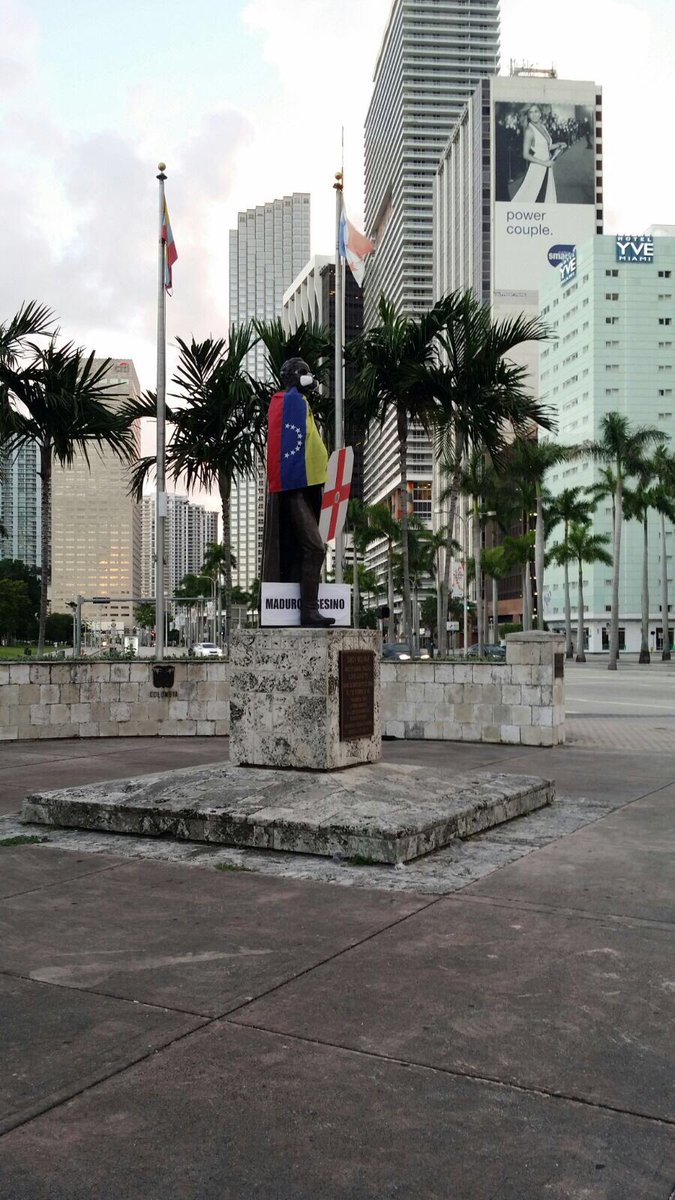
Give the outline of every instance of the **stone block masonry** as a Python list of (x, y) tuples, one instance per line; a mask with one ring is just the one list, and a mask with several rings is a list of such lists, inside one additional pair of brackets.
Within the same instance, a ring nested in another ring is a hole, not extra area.
[(23, 664), (0, 664), (0, 739), (17, 740), (52, 738), (89, 738), (119, 736), (184, 736), (229, 734), (229, 664), (202, 661), (174, 662), (174, 682), (170, 689), (157, 688), (153, 682), (153, 662), (102, 662), (81, 661)]
[[(231, 704), (230, 762), (250, 766), (307, 768), (324, 771), (378, 761), (381, 754), (380, 679), (381, 642), (379, 634), (371, 630), (289, 628), (237, 633), (232, 637), (230, 667)], [(357, 676), (352, 687), (346, 686), (345, 669), (351, 651), (365, 665), (369, 682), (365, 727), (360, 728), (364, 700)]]
[[(155, 689), (152, 680), (152, 663), (138, 661), (105, 663), (84, 660), (47, 663), (0, 663), (0, 740), (117, 736), (216, 736), (230, 733), (230, 663), (225, 660), (174, 662), (175, 677), (172, 689)], [(562, 675), (564, 640), (556, 635), (533, 632), (508, 635), (506, 663), (394, 662), (376, 660), (376, 680), (381, 670), (381, 733), (392, 738), (476, 741), (549, 747), (564, 742), (565, 697)], [(317, 740), (313, 728), (324, 703), (325, 678), (316, 672), (319, 661), (309, 647), (313, 630), (270, 630), (263, 636), (277, 640), (294, 636), (305, 648), (294, 670), (292, 687), (288, 677), (248, 729), (259, 741), (271, 737), (280, 724), (287, 726), (292, 708), (292, 740), (310, 745)], [(341, 630), (351, 649), (374, 644), (372, 631)], [(248, 667), (239, 659), (231, 665), (246, 685)], [(337, 677), (333, 674), (331, 686), (337, 688)]]
[(564, 742), (565, 703), (563, 670), (564, 660), (564, 639), (554, 634), (533, 631), (508, 635), (505, 663), (382, 662), (383, 736), (395, 738), (480, 741), (533, 746), (553, 746)]

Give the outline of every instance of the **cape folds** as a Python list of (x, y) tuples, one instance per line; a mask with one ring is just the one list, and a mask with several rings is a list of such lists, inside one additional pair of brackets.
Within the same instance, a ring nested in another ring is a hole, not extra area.
[(294, 387), (287, 391), (274, 394), (271, 399), (268, 420), (267, 475), (270, 492), (282, 492), (325, 483), (328, 456), (305, 397)]

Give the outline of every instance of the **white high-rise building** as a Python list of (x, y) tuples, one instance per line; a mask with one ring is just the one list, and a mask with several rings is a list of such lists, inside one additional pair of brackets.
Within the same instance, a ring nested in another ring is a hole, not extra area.
[[(564, 272), (552, 272), (541, 294), (542, 316), (552, 327), (557, 337), (542, 349), (540, 359), (540, 398), (555, 411), (558, 431), (546, 437), (568, 445), (600, 440), (602, 418), (613, 411), (627, 418), (631, 427), (654, 426), (670, 439), (665, 446), (671, 454), (675, 443), (675, 227), (656, 226), (643, 235), (596, 236), (582, 242)], [(669, 520), (662, 523), (656, 510), (648, 514), (649, 651), (661, 651), (664, 631), (662, 593), (664, 574), (668, 584), (671, 639), (674, 627), (675, 532)], [(619, 579), (619, 647), (630, 652), (640, 650), (643, 532), (639, 520), (624, 520)], [(613, 567), (589, 562), (583, 568), (586, 650), (592, 653), (608, 650)], [(554, 497), (567, 488), (580, 493), (601, 481), (602, 463), (588, 455), (550, 469), (545, 485)], [(551, 630), (564, 631), (564, 569), (551, 565), (546, 569), (543, 599), (545, 620)], [(602, 498), (593, 516), (593, 533), (608, 535), (607, 551), (612, 554), (613, 511), (611, 497)], [(572, 634), (575, 640), (578, 615), (577, 565), (570, 565)], [(560, 526), (551, 534), (551, 544), (562, 541), (563, 531)], [(636, 489), (635, 477), (626, 480), (627, 489)]]
[(39, 449), (35, 443), (29, 443), (18, 450), (0, 457), (0, 524), (6, 531), (5, 537), (0, 534), (0, 558), (9, 558), (22, 561), (28, 566), (40, 567), (41, 553), (41, 493), (39, 471)]
[[(499, 63), (499, 0), (394, 0), (375, 69), (373, 94), (365, 122), (365, 231), (375, 239), (376, 251), (367, 260), (364, 294), (366, 328), (375, 321), (378, 299), (383, 292), (404, 313), (417, 314), (433, 305), (433, 185), (439, 159), (456, 120), (480, 80), (497, 72)], [(395, 421), (390, 418), (382, 431), (372, 431), (365, 454), (365, 500), (371, 504), (390, 498), (400, 483)], [(409, 448), (409, 481), (412, 485), (415, 510), (425, 520), (431, 519), (432, 446), (420, 430), (411, 430)]]
[[(165, 594), (172, 596), (186, 574), (200, 574), (208, 546), (218, 541), (218, 514), (188, 500), (187, 496), (167, 494)], [(147, 495), (142, 500), (142, 592), (144, 599), (155, 595), (155, 531), (156, 495)]]
[[(293, 194), (239, 213), (237, 227), (229, 234), (229, 307), (231, 323), (238, 325), (256, 318), (268, 320), (282, 316), (283, 294), (310, 257), (310, 196), (304, 193)], [(246, 590), (258, 575), (262, 546), (265, 485), (263, 464), (259, 465), (254, 477), (237, 481), (232, 491), (231, 508), (232, 551), (236, 559), (233, 577), (234, 585)], [(265, 362), (264, 346), (258, 344), (248, 356), (247, 368), (251, 374), (260, 379), (264, 378)]]

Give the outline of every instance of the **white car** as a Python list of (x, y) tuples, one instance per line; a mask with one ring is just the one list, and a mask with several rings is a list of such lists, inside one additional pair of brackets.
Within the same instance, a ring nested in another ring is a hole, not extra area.
[(193, 647), (193, 653), (195, 657), (216, 658), (221, 658), (223, 655), (222, 649), (212, 642), (197, 643)]

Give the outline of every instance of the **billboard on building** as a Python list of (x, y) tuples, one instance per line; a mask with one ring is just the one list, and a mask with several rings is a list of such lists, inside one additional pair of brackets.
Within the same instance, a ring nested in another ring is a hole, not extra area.
[(494, 295), (496, 302), (537, 304), (537, 293), (552, 269), (559, 270), (578, 244), (596, 232), (596, 149), (594, 100), (586, 85), (578, 85), (589, 103), (577, 103), (568, 98), (575, 84), (562, 84), (566, 95), (555, 101), (556, 80), (539, 83), (540, 94), (533, 94), (532, 80), (528, 80), (520, 96), (514, 95), (514, 80), (508, 80), (510, 99), (499, 98), (499, 81), (495, 81), (495, 98), (493, 106), (494, 218)]

